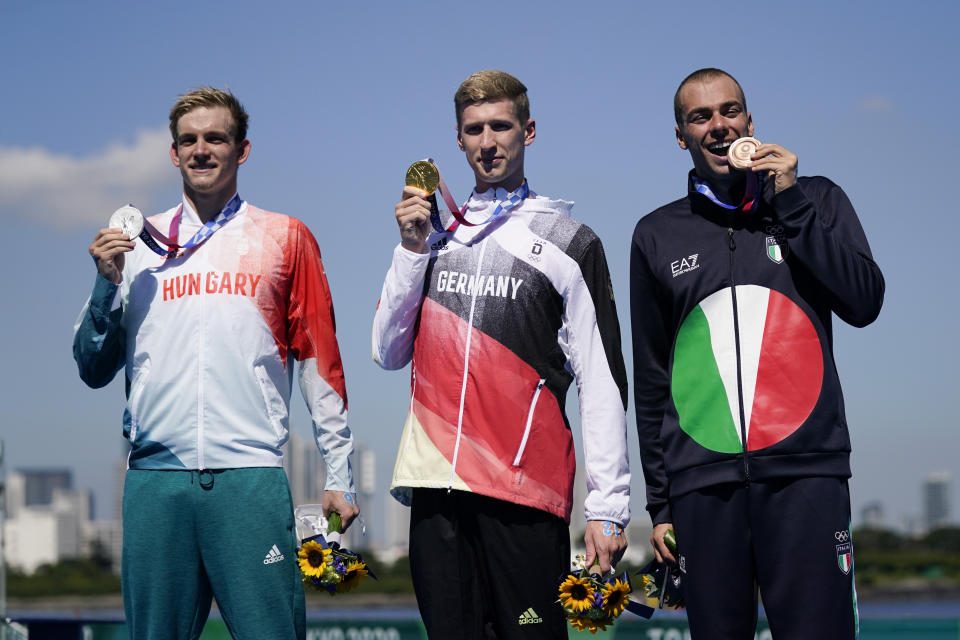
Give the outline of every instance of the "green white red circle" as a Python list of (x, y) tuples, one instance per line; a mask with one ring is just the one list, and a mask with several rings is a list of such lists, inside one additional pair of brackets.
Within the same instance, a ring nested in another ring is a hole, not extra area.
[(756, 285), (736, 286), (737, 322), (743, 402), (739, 400), (737, 362), (738, 354), (733, 311), (733, 288), (718, 291), (705, 298), (683, 321), (675, 343), (671, 390), (681, 429), (704, 448), (723, 453), (738, 453), (744, 450), (740, 430), (742, 404), (748, 451), (762, 449), (786, 439), (803, 424), (812, 411), (820, 395), (823, 379), (822, 345), (814, 327), (802, 309), (782, 293)]

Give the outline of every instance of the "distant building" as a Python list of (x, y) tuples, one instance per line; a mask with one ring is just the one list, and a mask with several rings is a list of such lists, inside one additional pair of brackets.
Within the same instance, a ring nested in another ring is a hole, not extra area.
[(92, 494), (87, 490), (74, 490), (71, 470), (54, 470), (18, 470), (10, 474), (7, 485), (14, 490), (7, 492), (6, 499), (8, 518), (4, 523), (4, 556), (7, 564), (30, 574), (43, 564), (55, 564), (65, 559), (90, 557), (96, 543), (111, 560), (114, 572), (119, 572), (120, 550), (120, 532), (119, 521), (92, 521)]
[(10, 474), (9, 485), (15, 489), (7, 494), (7, 511), (10, 516), (4, 523), (4, 556), (8, 565), (32, 574), (40, 565), (56, 563), (63, 559), (85, 557), (88, 553), (88, 540), (84, 533), (89, 525), (92, 499), (89, 491), (76, 491), (72, 489), (72, 473), (67, 470), (19, 470)]
[(884, 512), (883, 503), (876, 501), (864, 505), (861, 511), (861, 526), (876, 529), (883, 528), (884, 516)]
[(283, 466), (287, 474), (294, 506), (306, 504), (321, 504), (326, 476), (326, 472), (319, 449), (313, 439), (305, 439), (292, 432), (288, 441), (284, 447)]
[(51, 505), (55, 490), (68, 491), (72, 489), (72, 472), (68, 469), (40, 469), (30, 470), (18, 469), (10, 474), (8, 479), (6, 500), (7, 514), (11, 518), (16, 516), (17, 511), (24, 507), (42, 507)]
[(384, 562), (391, 563), (399, 558), (408, 556), (410, 519), (410, 508), (401, 504), (392, 496), (388, 495), (385, 500), (385, 522), (386, 528), (385, 533), (381, 538), (383, 542), (383, 546), (377, 553), (378, 558)]
[(950, 472), (939, 472), (928, 475), (923, 483), (924, 526), (929, 531), (950, 524), (951, 519), (950, 508), (950, 488), (951, 476)]

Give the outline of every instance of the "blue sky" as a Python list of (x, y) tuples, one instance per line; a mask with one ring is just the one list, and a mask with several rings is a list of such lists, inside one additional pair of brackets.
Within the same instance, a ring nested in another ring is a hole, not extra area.
[[(957, 419), (951, 399), (958, 352), (954, 241), (960, 231), (950, 192), (959, 170), (956, 74), (958, 3), (924, 1), (915, 6), (870, 2), (741, 3), (539, 2), (195, 3), (5, 2), (0, 7), (0, 82), (4, 92), (0, 133), (0, 213), (5, 251), (1, 436), (6, 442), (6, 467), (72, 466), (79, 486), (96, 489), (102, 517), (112, 515), (112, 491), (121, 444), (122, 381), (95, 392), (79, 382), (71, 355), (72, 325), (95, 277), (86, 247), (114, 209), (128, 201), (151, 213), (176, 204), (180, 194), (178, 174), (168, 161), (167, 112), (177, 95), (200, 84), (231, 87), (250, 112), (251, 159), (240, 170), (240, 194), (254, 204), (304, 219), (318, 238), (333, 292), (355, 436), (378, 452), (380, 496), (385, 494), (408, 395), (408, 374), (378, 370), (370, 358), (370, 326), (381, 283), (398, 237), (392, 211), (410, 161), (435, 156), (456, 196), (464, 198), (473, 182), (455, 142), (452, 94), (463, 77), (482, 68), (505, 68), (527, 83), (539, 135), (527, 154), (527, 175), (535, 191), (576, 201), (574, 215), (594, 228), (605, 243), (618, 301), (629, 368), (628, 239), (639, 216), (682, 195), (690, 160), (674, 140), (671, 99), (679, 80), (696, 68), (718, 65), (741, 80), (760, 140), (779, 143), (799, 155), (801, 175), (826, 174), (845, 189), (857, 209), (888, 287), (880, 320), (864, 330), (836, 324), (835, 344), (854, 447), (852, 492), (855, 514), (865, 502), (883, 501), (888, 525), (921, 513), (920, 482), (930, 471), (954, 472), (953, 510), (960, 514)], [(635, 473), (634, 518), (646, 517), (630, 406), (631, 442)], [(310, 433), (302, 401), (294, 396), (293, 430)], [(367, 521), (382, 519), (380, 504), (373, 504)]]

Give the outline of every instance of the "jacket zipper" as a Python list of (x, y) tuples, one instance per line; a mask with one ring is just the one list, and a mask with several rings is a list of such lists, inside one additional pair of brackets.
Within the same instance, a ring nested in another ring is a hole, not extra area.
[(203, 434), (204, 428), (204, 353), (205, 349), (204, 338), (205, 338), (204, 331), (205, 324), (204, 311), (204, 305), (205, 295), (202, 291), (198, 301), (200, 312), (200, 317), (198, 329), (198, 360), (197, 405), (197, 466), (199, 471), (205, 469), (204, 462)]
[(513, 466), (519, 466), (522, 455), (525, 449), (532, 425), (532, 421), (537, 402), (542, 389), (545, 383), (545, 379), (540, 379), (537, 385), (536, 389), (532, 398), (525, 425), (523, 436), (514, 460)]
[(750, 483), (750, 474), (747, 445), (747, 437), (743, 396), (743, 389), (740, 336), (739, 331), (739, 320), (736, 287), (734, 276), (734, 255), (736, 248), (736, 243), (734, 237), (734, 228), (728, 227), (728, 234), (730, 279), (732, 299), (737, 375), (737, 386), (740, 430), (743, 453), (743, 458), (746, 481)]
[(468, 378), (470, 349), (473, 330), (473, 322), (477, 292), (477, 284), (481, 272), (486, 245), (489, 237), (482, 239), (475, 275), (473, 291), (471, 293), (471, 300), (469, 316), (467, 326), (467, 335), (465, 347), (463, 373), (455, 445), (451, 463), (451, 471), (448, 484), (448, 493), (452, 491), (462, 432), (462, 427)]
[(138, 411), (140, 398), (145, 388), (146, 379), (152, 364), (148, 359), (144, 365), (140, 368), (132, 386), (131, 392), (128, 399), (127, 406), (131, 421), (131, 426), (129, 436), (129, 441), (132, 448), (139, 430), (139, 420)]

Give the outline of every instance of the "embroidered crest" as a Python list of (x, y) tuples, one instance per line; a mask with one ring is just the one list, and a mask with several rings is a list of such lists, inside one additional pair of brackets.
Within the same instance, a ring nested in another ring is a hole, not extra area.
[(786, 242), (780, 243), (775, 236), (766, 236), (766, 253), (768, 258), (776, 264), (781, 264), (786, 256), (787, 250)]
[(852, 567), (852, 544), (848, 542), (842, 544), (836, 545), (837, 553), (838, 565), (843, 574), (848, 575)]
[(765, 240), (765, 249), (767, 257), (776, 264), (781, 264), (788, 255), (788, 247), (783, 226), (778, 224), (766, 226), (765, 231), (768, 235)]

